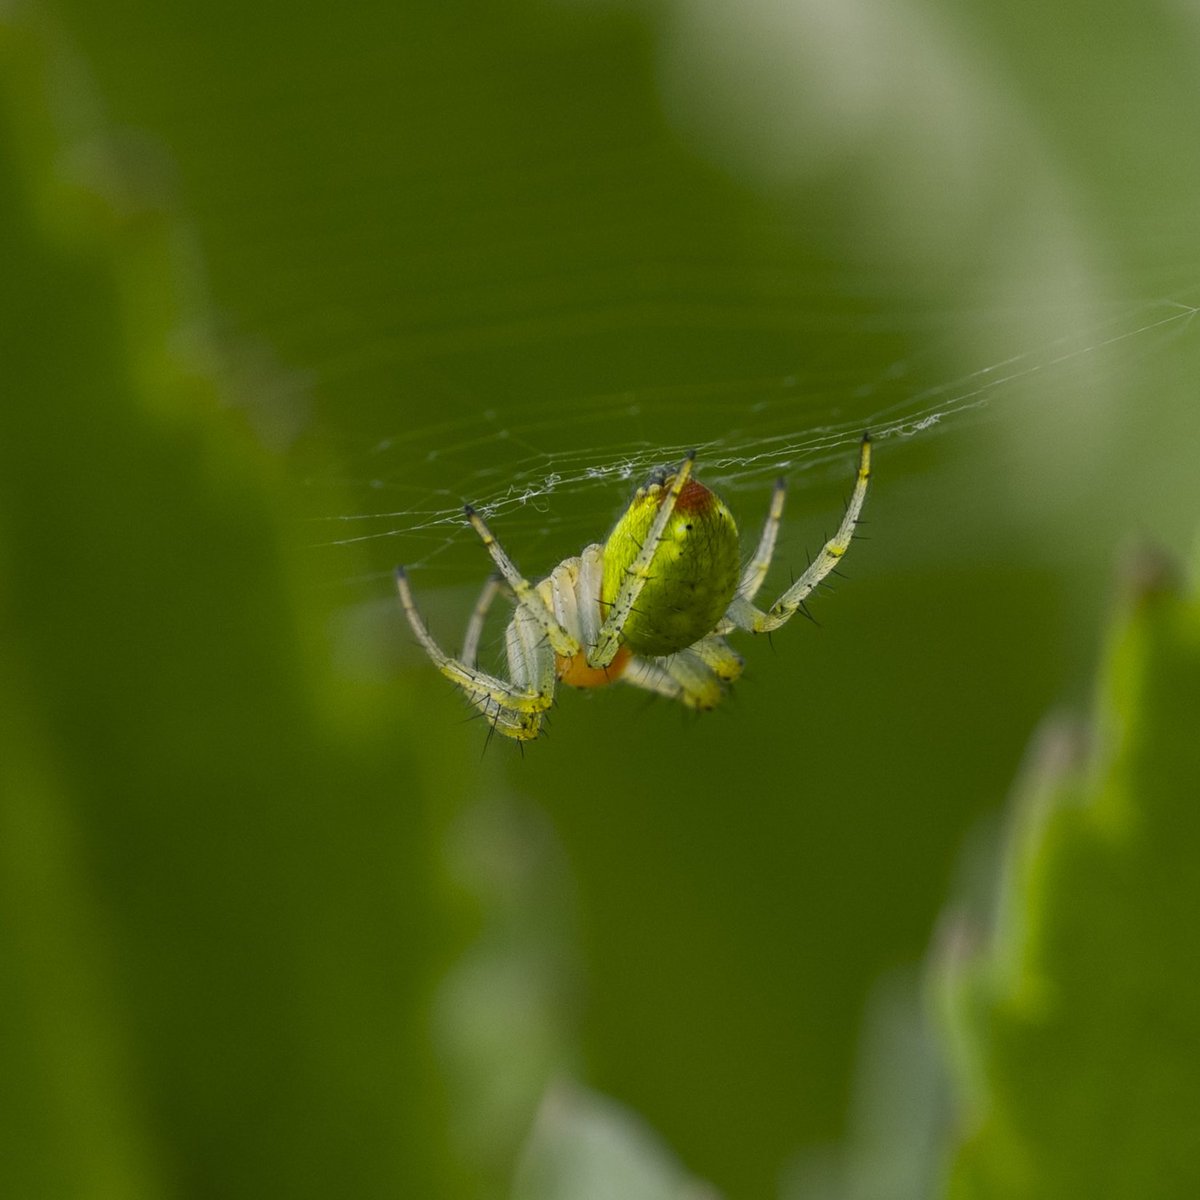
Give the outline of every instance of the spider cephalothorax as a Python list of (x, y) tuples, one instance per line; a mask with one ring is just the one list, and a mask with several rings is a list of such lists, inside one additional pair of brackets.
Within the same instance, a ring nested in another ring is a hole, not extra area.
[(673, 471), (660, 469), (640, 488), (603, 546), (594, 544), (561, 563), (535, 587), (521, 575), (473, 508), (465, 511), (512, 593), (515, 609), (506, 634), (509, 680), (481, 671), (475, 664), (485, 616), (501, 584), (495, 577), (487, 583), (469, 622), (460, 658), (447, 656), (433, 639), (416, 609), (403, 568), (397, 568), (397, 587), (410, 624), (430, 658), (499, 732), (521, 741), (537, 737), (559, 681), (573, 687), (603, 687), (620, 679), (702, 710), (714, 707), (741, 672), (743, 662), (722, 637), (736, 628), (756, 633), (774, 630), (789, 620), (847, 551), (864, 502), (870, 474), (870, 438), (863, 436), (855, 485), (840, 526), (800, 578), (765, 612), (752, 604), (770, 565), (783, 509), (784, 482), (777, 483), (757, 549), (743, 569), (736, 523), (721, 499), (691, 476), (694, 452)]

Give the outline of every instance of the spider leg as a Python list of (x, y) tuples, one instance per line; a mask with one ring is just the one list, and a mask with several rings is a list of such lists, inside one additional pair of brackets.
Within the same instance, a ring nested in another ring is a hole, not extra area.
[(783, 595), (764, 613), (739, 591), (730, 604), (720, 628), (724, 629), (726, 622), (735, 627), (755, 633), (769, 632), (783, 625), (801, 608), (807, 596), (836, 568), (849, 547), (864, 504), (871, 472), (871, 443), (869, 435), (865, 434), (861, 443), (856, 482), (839, 528), (825, 544), (807, 569)]
[(737, 591), (738, 595), (752, 602), (764, 582), (772, 559), (781, 522), (786, 494), (786, 481), (780, 477), (773, 490), (769, 510), (755, 554), (744, 570)]
[[(445, 654), (429, 632), (416, 606), (403, 567), (396, 568), (397, 590), (412, 631), (438, 670), (462, 691), (468, 700), (502, 734), (522, 741), (537, 737), (544, 714), (553, 701), (553, 654), (543, 655), (549, 662), (549, 685), (547, 690), (509, 683)], [(547, 678), (543, 670), (540, 678)]]
[(479, 596), (465, 632), (460, 659), (464, 665), (471, 668), (476, 666), (479, 646), (486, 617), (492, 603), (500, 588), (500, 582), (497, 576), (492, 576), (488, 580)]
[(696, 451), (688, 452), (675, 474), (673, 483), (661, 501), (641, 549), (627, 570), (626, 575), (598, 634), (596, 645), (588, 651), (587, 660), (589, 667), (603, 668), (613, 660), (620, 646), (621, 632), (650, 574), (654, 556), (679, 497), (691, 473)]
[[(752, 602), (764, 582), (772, 560), (782, 517), (786, 495), (786, 481), (782, 477), (776, 481), (772, 494), (768, 514), (754, 555), (743, 571), (735, 596)], [(730, 633), (736, 626), (727, 613), (716, 626), (715, 633), (720, 635)]]
[(717, 707), (724, 695), (725, 687), (712, 670), (690, 648), (669, 656), (653, 659), (632, 659), (622, 676), (623, 680), (678, 701), (686, 707), (694, 710), (707, 711)]
[(741, 676), (744, 665), (742, 657), (729, 646), (721, 637), (710, 635), (694, 644), (689, 650), (708, 668), (714, 673), (722, 684), (729, 685)]
[(552, 704), (557, 681), (556, 656), (546, 639), (539, 624), (522, 608), (517, 608), (506, 630), (506, 647), (512, 688), (522, 694), (546, 697), (546, 708)]
[(685, 706), (702, 711), (708, 711), (716, 707), (723, 697), (725, 689), (714, 670), (703, 661), (702, 657), (690, 647), (661, 660), (663, 667), (670, 676), (680, 684), (682, 691), (680, 699)]
[(517, 603), (540, 627), (557, 654), (569, 658), (579, 651), (580, 647), (573, 637), (561, 627), (537, 590), (520, 572), (483, 521), (471, 506), (467, 505), (464, 510), (470, 523), (480, 537), (502, 576), (513, 590)]
[(642, 659), (633, 656), (629, 661), (621, 677), (621, 681), (668, 698), (683, 701), (684, 687), (662, 666), (660, 660)]
[(730, 684), (742, 673), (742, 659), (721, 638), (709, 637), (686, 649), (669, 656), (654, 659), (632, 658), (621, 677), (623, 681), (678, 701), (690, 708), (704, 711), (714, 708), (724, 697)]

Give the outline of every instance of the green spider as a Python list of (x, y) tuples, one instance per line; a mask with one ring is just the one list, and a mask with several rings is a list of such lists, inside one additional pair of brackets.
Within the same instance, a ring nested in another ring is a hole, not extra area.
[[(659, 468), (636, 494), (604, 545), (593, 544), (561, 563), (536, 586), (524, 578), (471, 506), (464, 510), (500, 572), (485, 585), (468, 625), (459, 659), (445, 654), (430, 634), (415, 605), (404, 568), (395, 570), (400, 598), (412, 630), (435, 665), (502, 734), (522, 742), (537, 738), (559, 682), (578, 688), (600, 687), (622, 680), (703, 711), (713, 709), (741, 673), (743, 662), (722, 636), (732, 631), (769, 632), (785, 624), (846, 553), (862, 510), (870, 478), (871, 440), (862, 436), (856, 481), (840, 527), (805, 571), (766, 612), (752, 604), (770, 566), (783, 511), (785, 484), (777, 482), (757, 549), (743, 570), (736, 523), (723, 501), (691, 476), (696, 452), (689, 453), (672, 474)], [(515, 609), (506, 634), (509, 680), (479, 670), (477, 652), (487, 612), (503, 579), (511, 590)]]

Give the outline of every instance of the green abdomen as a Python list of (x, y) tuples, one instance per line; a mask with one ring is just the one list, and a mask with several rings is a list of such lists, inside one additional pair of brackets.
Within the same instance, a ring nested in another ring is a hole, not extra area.
[[(622, 640), (636, 655), (653, 657), (673, 654), (713, 632), (736, 591), (740, 570), (740, 553), (736, 525), (726, 506), (712, 492), (693, 480), (685, 486), (655, 553), (648, 578), (623, 629)], [(612, 604), (643, 542), (658, 505), (658, 495), (639, 493), (608, 539), (604, 551), (603, 602)]]

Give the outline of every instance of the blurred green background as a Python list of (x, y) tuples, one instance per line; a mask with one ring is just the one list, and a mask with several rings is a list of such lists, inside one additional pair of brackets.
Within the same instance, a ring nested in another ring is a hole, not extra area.
[[(1139, 539), (1185, 558), (1200, 515), (1200, 337), (1191, 319), (1200, 289), (1200, 18), (1176, 4), (721, 3), (714, 0), (205, 5), (0, 2), (0, 822), (4, 1196), (895, 1197), (934, 1195), (995, 1066), (967, 1067), (961, 1028), (938, 1042), (918, 969), (950, 896), (985, 910), (1001, 812), (1031, 736), (1052, 709), (1088, 709), (1118, 551)], [(473, 723), (401, 625), (389, 572), (404, 560), (436, 636), (455, 645), (489, 564), (452, 512), (464, 500), (495, 505), (495, 531), (530, 575), (602, 537), (629, 495), (617, 465), (668, 460), (690, 444), (746, 529), (756, 530), (780, 469), (793, 488), (770, 591), (833, 528), (865, 425), (880, 433), (868, 531), (816, 619), (746, 646), (746, 677), (727, 707), (698, 723), (629, 691), (563, 696), (551, 736), (521, 757)], [(1037, 1165), (993, 1189), (956, 1171), (963, 1195), (1034, 1195)], [(1185, 671), (1163, 710), (1196, 714)], [(877, 1174), (851, 1166), (866, 1122)], [(1196, 777), (1183, 766), (1168, 782), (1194, 797)], [(1183, 1195), (1175, 1183), (1112, 1194)], [(1017, 1137), (993, 1161), (1022, 1159)]]

